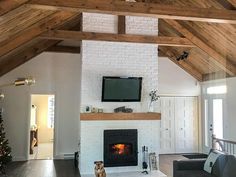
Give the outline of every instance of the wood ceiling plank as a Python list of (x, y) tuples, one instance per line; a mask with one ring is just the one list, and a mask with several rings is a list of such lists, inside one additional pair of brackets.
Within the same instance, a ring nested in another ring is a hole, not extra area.
[(30, 0), (1, 0), (0, 3), (0, 16), (1, 16), (21, 6)]
[(9, 52), (26, 43), (37, 37), (44, 32), (54, 28), (58, 25), (59, 25), (63, 22), (70, 19), (74, 14), (70, 12), (57, 12), (50, 16), (50, 18), (46, 18), (35, 24), (25, 30), (21, 32), (15, 37), (13, 39), (13, 37), (3, 41), (0, 44), (0, 57), (7, 54)]
[(197, 34), (194, 34), (186, 28), (179, 23), (179, 22), (172, 20), (165, 19), (165, 23), (166, 22), (181, 33), (187, 38), (194, 44), (213, 58), (214, 58), (214, 60), (210, 61), (214, 63), (224, 71), (233, 76), (236, 75), (236, 69), (235, 65), (228, 61), (217, 51), (214, 49), (201, 39), (197, 37)]
[(77, 10), (81, 12), (107, 13), (110, 14), (119, 15), (142, 16), (146, 16), (159, 18), (170, 19), (182, 20), (197, 21), (209, 22), (222, 23), (229, 23), (236, 24), (236, 12), (232, 10), (226, 10), (210, 8), (206, 9), (207, 8), (201, 8), (195, 7), (197, 8), (190, 7), (183, 9), (183, 7), (160, 4), (148, 3), (135, 2), (115, 1), (101, 0), (97, 1), (91, 0), (49, 0), (51, 1), (45, 0), (31, 0), (30, 3), (33, 7), (46, 9), (51, 6), (59, 9), (70, 10), (74, 11)]
[[(1, 67), (0, 73), (0, 77), (13, 69), (30, 60), (41, 53), (45, 51), (49, 48), (60, 43), (62, 41), (52, 40), (46, 40), (34, 39), (29, 42), (24, 44), (22, 48), (17, 48), (14, 53), (9, 53), (6, 55), (0, 58), (0, 69)], [(77, 29), (80, 23), (80, 19), (81, 15), (79, 14), (80, 15), (75, 14), (69, 21), (64, 22), (57, 27), (57, 28), (66, 29)]]
[(184, 60), (180, 61), (178, 61), (176, 60), (177, 56), (174, 56), (177, 54), (173, 53), (170, 49), (169, 51), (166, 47), (159, 47), (159, 50), (163, 53), (173, 62), (184, 70), (191, 75), (196, 79), (201, 82), (202, 80), (202, 73), (199, 72), (196, 68), (185, 61)]
[(43, 41), (36, 43), (38, 44), (31, 46), (33, 47), (28, 48), (25, 50), (12, 56), (11, 55), (11, 59), (6, 59), (0, 62), (1, 69), (0, 72), (0, 77), (5, 74), (12, 70), (13, 69), (19, 66), (28, 61), (34, 57), (38, 55), (44, 51), (48, 48), (58, 43), (58, 41), (42, 40)]
[(50, 11), (45, 11), (32, 9), (22, 14), (17, 15), (16, 18), (9, 20), (2, 24), (0, 24), (0, 42), (4, 40), (6, 40), (29, 27), (43, 19), (51, 15), (56, 12)]
[(127, 42), (144, 43), (148, 43), (157, 44), (163, 46), (180, 46), (191, 47), (195, 47), (190, 41), (185, 38), (177, 37), (173, 37), (153, 36), (138, 35), (122, 34), (116, 34), (104, 33), (84, 32), (75, 31), (57, 30), (53, 30), (55, 31), (50, 31), (47, 33), (42, 34), (41, 37), (45, 39), (60, 40), (79, 40), (77, 41), (86, 40), (106, 41), (119, 42)]

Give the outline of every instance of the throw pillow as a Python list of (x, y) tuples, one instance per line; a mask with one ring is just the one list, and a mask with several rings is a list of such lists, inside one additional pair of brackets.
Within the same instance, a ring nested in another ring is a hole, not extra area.
[(211, 152), (208, 157), (204, 165), (204, 171), (207, 171), (205, 172), (211, 173), (212, 172), (212, 168), (215, 163), (217, 159), (221, 154), (220, 154), (216, 152)]

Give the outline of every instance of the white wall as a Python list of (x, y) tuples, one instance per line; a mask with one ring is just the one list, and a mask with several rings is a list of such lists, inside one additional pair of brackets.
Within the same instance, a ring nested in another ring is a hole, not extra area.
[(199, 96), (200, 94), (200, 85), (195, 78), (194, 78), (186, 72), (181, 68), (167, 58), (165, 57), (159, 57), (159, 79), (158, 77), (159, 83), (159, 93), (165, 95), (185, 96)]
[(4, 119), (6, 128), (7, 138), (9, 138), (10, 145), (12, 148), (12, 153), (14, 160), (25, 160), (28, 155), (28, 141), (30, 117), (30, 94), (55, 94), (55, 132), (56, 148), (54, 152), (57, 158), (61, 157), (65, 154), (72, 154), (78, 149), (79, 133), (79, 119), (80, 97), (80, 88), (81, 64), (80, 55), (76, 54), (66, 54), (44, 53), (24, 64), (0, 78), (0, 83), (9, 83), (20, 77), (32, 76), (36, 78), (36, 84), (30, 87), (26, 86), (18, 87), (9, 87), (2, 90), (5, 95), (4, 101), (2, 102), (4, 110)]

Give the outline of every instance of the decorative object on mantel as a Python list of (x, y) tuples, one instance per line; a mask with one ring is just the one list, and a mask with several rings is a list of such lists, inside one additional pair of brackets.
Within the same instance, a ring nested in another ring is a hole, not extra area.
[(92, 106), (88, 105), (86, 106), (85, 107), (85, 113), (91, 113), (92, 109)]
[(104, 165), (103, 161), (96, 161), (94, 162), (95, 166), (95, 170), (94, 168), (95, 172), (95, 176), (98, 177), (106, 177), (106, 171), (105, 173)]
[(150, 102), (148, 108), (148, 112), (154, 112), (154, 104), (153, 106), (154, 102), (158, 101), (159, 97), (160, 98), (157, 94), (157, 90), (152, 90), (149, 94), (150, 98)]
[(133, 109), (129, 108), (127, 108), (124, 106), (116, 108), (114, 110), (115, 113), (132, 113), (133, 111)]
[(157, 158), (155, 151), (154, 153), (149, 153), (149, 163), (150, 171), (158, 170), (159, 168), (159, 167), (158, 163)]
[(98, 112), (97, 110), (98, 113), (103, 113), (103, 109), (102, 108), (98, 108)]

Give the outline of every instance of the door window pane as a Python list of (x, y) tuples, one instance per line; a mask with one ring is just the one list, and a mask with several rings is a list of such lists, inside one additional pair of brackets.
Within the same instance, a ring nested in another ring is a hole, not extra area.
[(204, 114), (205, 122), (204, 120), (205, 124), (205, 139), (204, 137), (205, 141), (205, 146), (208, 147), (209, 147), (209, 135), (208, 137), (209, 133), (208, 126), (209, 125), (208, 114), (209, 113), (208, 110), (208, 100), (204, 100)]
[(216, 135), (217, 138), (221, 138), (222, 140), (223, 136), (223, 100), (221, 99), (214, 99), (213, 102), (213, 134)]

